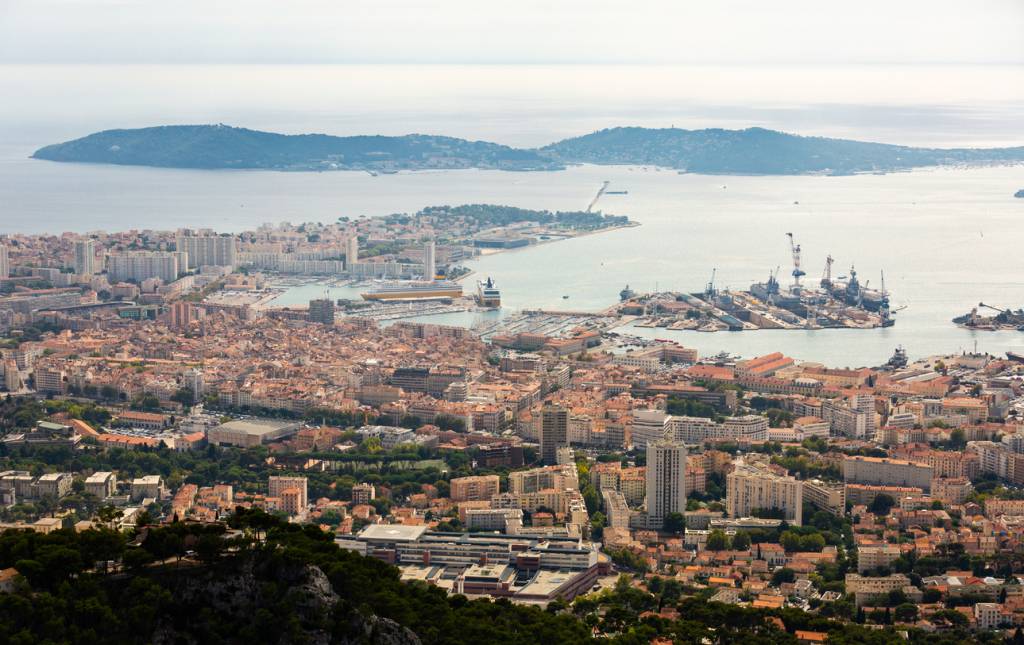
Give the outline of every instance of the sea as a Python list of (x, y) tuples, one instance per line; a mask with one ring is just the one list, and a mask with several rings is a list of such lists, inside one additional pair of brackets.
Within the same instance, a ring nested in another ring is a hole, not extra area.
[[(1024, 308), (1024, 200), (1012, 197), (1024, 184), (1024, 167), (956, 167), (876, 175), (775, 177), (692, 175), (654, 167), (578, 166), (559, 172), (435, 171), (373, 176), (360, 172), (296, 173), (261, 171), (207, 171), (53, 163), (28, 158), (36, 148), (104, 129), (178, 123), (218, 123), (291, 133), (368, 134), (431, 133), (531, 147), (618, 124), (657, 127), (767, 127), (797, 133), (936, 147), (1024, 145), (1024, 92), (1012, 67), (824, 67), (454, 66), (254, 66), (116, 66), (0, 65), (0, 234), (199, 227), (238, 232), (268, 222), (335, 221), (338, 217), (377, 216), (435, 205), (485, 202), (554, 210), (584, 209), (605, 180), (622, 195), (603, 195), (596, 208), (630, 217), (641, 225), (484, 257), (468, 263), (476, 278), (492, 277), (503, 293), (503, 313), (536, 308), (594, 312), (617, 302), (620, 289), (702, 291), (713, 277), (715, 288), (740, 290), (778, 270), (783, 286), (793, 280), (788, 233), (801, 245), (805, 284), (821, 280), (826, 256), (835, 258), (833, 275), (856, 275), (891, 292), (897, 325), (883, 330), (774, 330), (708, 333), (636, 328), (623, 330), (650, 338), (673, 339), (708, 354), (724, 351), (746, 357), (779, 350), (797, 358), (842, 367), (879, 365), (900, 345), (914, 358), (941, 353), (1024, 351), (1024, 331), (984, 332), (959, 329), (950, 320), (982, 302), (1001, 308)], [(324, 292), (321, 285), (291, 289), (280, 304), (301, 303)], [(430, 317), (434, 322), (469, 325), (482, 321), (480, 313), (457, 313)]]

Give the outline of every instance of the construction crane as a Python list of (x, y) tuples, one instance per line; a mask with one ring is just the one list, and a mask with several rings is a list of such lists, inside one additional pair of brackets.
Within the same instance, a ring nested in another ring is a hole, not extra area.
[(791, 248), (793, 267), (792, 275), (794, 279), (793, 290), (798, 293), (801, 289), (800, 278), (806, 274), (801, 268), (801, 246), (795, 243), (793, 233), (790, 232), (786, 234), (789, 238)]

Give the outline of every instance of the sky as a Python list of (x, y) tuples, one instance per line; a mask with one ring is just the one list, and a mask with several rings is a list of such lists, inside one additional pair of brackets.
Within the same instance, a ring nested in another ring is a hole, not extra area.
[(598, 63), (746, 65), (757, 64), (1024, 64), (1024, 0), (621, 0), (617, 2), (565, 0), (0, 0), (0, 63)]

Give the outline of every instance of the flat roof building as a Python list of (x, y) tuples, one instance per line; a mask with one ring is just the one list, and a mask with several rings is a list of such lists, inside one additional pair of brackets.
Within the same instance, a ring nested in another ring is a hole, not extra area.
[(212, 445), (227, 445), (239, 447), (254, 447), (296, 434), (300, 426), (298, 422), (267, 419), (240, 419), (227, 422), (209, 430), (208, 435), (208, 442)]

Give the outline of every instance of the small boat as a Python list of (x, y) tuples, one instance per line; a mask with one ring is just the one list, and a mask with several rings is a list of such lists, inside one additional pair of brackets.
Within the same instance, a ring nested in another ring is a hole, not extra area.
[(562, 299), (569, 299), (569, 295), (564, 295), (563, 294)]

